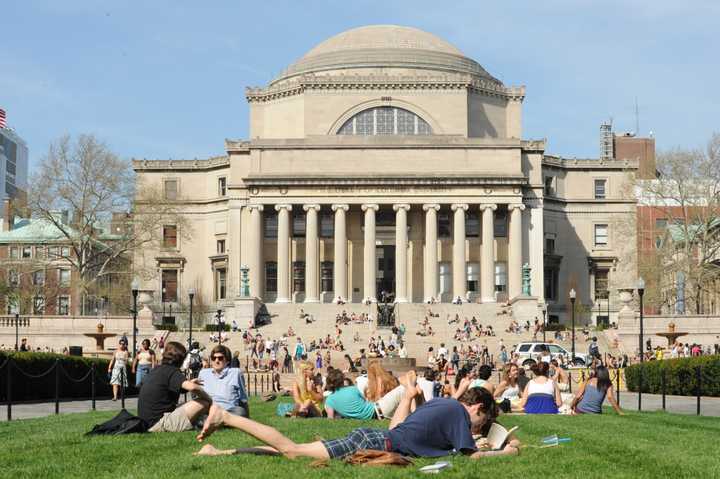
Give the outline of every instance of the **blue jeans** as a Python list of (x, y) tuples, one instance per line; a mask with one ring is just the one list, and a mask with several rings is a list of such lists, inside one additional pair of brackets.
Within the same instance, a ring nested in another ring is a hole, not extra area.
[(136, 369), (136, 381), (135, 383), (136, 387), (140, 387), (141, 384), (144, 377), (148, 374), (149, 374), (151, 368), (150, 365), (138, 365)]

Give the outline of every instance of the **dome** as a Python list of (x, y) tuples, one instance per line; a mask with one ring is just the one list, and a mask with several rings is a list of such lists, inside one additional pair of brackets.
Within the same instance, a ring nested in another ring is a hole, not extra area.
[(475, 61), (463, 55), (459, 49), (435, 35), (415, 28), (391, 25), (371, 25), (348, 30), (323, 41), (308, 52), (299, 60), (293, 64), (270, 84), (273, 84), (300, 75), (335, 70), (352, 70), (374, 68), (404, 68), (428, 70), (444, 73), (463, 73), (491, 80), (499, 84), (501, 83), (494, 78)]

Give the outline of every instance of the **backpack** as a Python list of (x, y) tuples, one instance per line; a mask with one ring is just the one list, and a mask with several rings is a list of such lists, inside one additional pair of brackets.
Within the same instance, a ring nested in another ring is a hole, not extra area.
[(145, 433), (148, 429), (147, 423), (142, 419), (129, 413), (127, 410), (123, 409), (115, 417), (104, 423), (95, 425), (86, 435), (115, 435), (135, 433)]

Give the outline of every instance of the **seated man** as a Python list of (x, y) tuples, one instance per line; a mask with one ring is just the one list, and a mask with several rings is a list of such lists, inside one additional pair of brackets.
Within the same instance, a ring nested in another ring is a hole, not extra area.
[(226, 346), (218, 345), (213, 348), (210, 354), (210, 368), (202, 369), (198, 375), (206, 392), (210, 395), (214, 403), (231, 413), (245, 417), (249, 417), (248, 399), (242, 372), (239, 368), (230, 367), (231, 352)]
[[(422, 393), (416, 385), (415, 372), (411, 371), (404, 377), (405, 393), (391, 421), (389, 430), (364, 428), (356, 429), (344, 438), (300, 444), (294, 442), (273, 428), (251, 420), (229, 414), (221, 408), (213, 406), (203, 431), (198, 435), (198, 440), (203, 441), (215, 430), (222, 425), (239, 429), (267, 444), (259, 449), (273, 453), (279, 453), (289, 458), (306, 457), (323, 460), (347, 457), (361, 449), (396, 452), (408, 456), (438, 457), (456, 453), (468, 454), (475, 459), (486, 456), (518, 453), (519, 441), (513, 440), (500, 451), (478, 451), (472, 433), (478, 431), (486, 432), (496, 417), (497, 409), (492, 395), (482, 388), (468, 389), (469, 380), (464, 380), (458, 393), (458, 400), (441, 398), (429, 402), (410, 414), (411, 402)], [(199, 451), (197, 455), (231, 455), (237, 453), (236, 449), (220, 450), (208, 444)]]
[[(203, 414), (207, 413), (212, 403), (212, 399), (203, 389), (199, 379), (187, 380), (179, 368), (183, 363), (187, 352), (184, 346), (177, 342), (169, 342), (164, 348), (162, 356), (161, 365), (151, 370), (144, 380), (144, 384), (140, 391), (138, 399), (138, 416), (145, 421), (149, 432), (180, 432), (193, 429), (193, 423)], [(195, 398), (177, 407), (177, 401), (182, 390), (193, 393)]]

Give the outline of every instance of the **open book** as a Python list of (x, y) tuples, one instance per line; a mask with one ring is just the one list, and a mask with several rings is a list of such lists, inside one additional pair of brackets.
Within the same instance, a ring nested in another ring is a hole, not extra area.
[(514, 427), (509, 430), (496, 422), (492, 424), (487, 436), (487, 441), (490, 446), (491, 450), (501, 450), (505, 445), (509, 437), (514, 431), (518, 429), (518, 425)]

